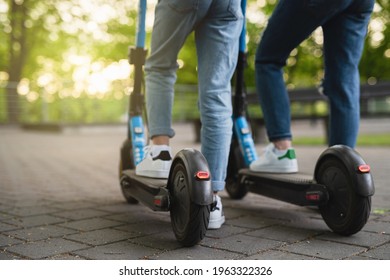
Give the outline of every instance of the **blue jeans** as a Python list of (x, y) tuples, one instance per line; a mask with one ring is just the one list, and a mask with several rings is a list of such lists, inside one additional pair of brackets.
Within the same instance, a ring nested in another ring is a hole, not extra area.
[(316, 28), (321, 26), (324, 38), (323, 48), (325, 73), (323, 82), (324, 94), (328, 96), (330, 106), (329, 145), (342, 144), (352, 147), (356, 145), (360, 119), (359, 104), (360, 86), (358, 65), (361, 57), (369, 20), (375, 0), (280, 0), (269, 21), (257, 49), (255, 65), (256, 73), (256, 86), (264, 116), (269, 140), (291, 139), (289, 99), (283, 78), (283, 68), (291, 51), (309, 36)]
[(201, 134), (202, 152), (209, 164), (212, 181), (212, 187), (214, 191), (224, 190), (228, 157), (232, 133), (232, 119), (231, 90), (230, 81), (236, 66), (239, 45), (238, 40), (242, 28), (243, 18), (239, 0), (222, 1), (218, 0), (160, 0), (156, 6), (154, 27), (152, 32), (151, 53), (145, 64), (146, 82), (146, 103), (150, 136), (163, 135), (173, 137), (175, 133), (171, 126), (172, 107), (174, 94), (174, 85), (176, 81), (177, 61), (178, 54), (189, 34), (194, 30), (197, 53), (198, 63), (199, 107), (202, 125)]

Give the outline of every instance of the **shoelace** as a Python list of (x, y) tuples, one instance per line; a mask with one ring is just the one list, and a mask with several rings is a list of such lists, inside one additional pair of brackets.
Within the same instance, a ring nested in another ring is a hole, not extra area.
[(219, 206), (218, 208), (217, 205), (217, 200), (215, 200), (211, 205), (211, 211), (210, 209), (211, 212), (216, 210), (220, 210)]
[(150, 156), (151, 154), (151, 146), (147, 146), (143, 147), (144, 158), (145, 157), (149, 154)]

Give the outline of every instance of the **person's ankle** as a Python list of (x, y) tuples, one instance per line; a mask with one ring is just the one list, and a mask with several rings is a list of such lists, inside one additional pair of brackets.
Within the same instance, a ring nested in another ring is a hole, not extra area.
[(159, 136), (153, 136), (151, 140), (152, 140), (152, 145), (165, 145), (169, 146), (169, 140), (170, 140), (169, 136), (161, 135), (157, 135)]
[(282, 139), (280, 140), (272, 141), (273, 144), (276, 149), (282, 151), (287, 150), (292, 147), (292, 141), (289, 139)]

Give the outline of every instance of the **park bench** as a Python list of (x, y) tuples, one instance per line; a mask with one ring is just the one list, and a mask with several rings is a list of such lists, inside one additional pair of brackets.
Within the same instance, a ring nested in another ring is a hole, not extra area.
[[(296, 89), (288, 91), (291, 107), (292, 107), (291, 120), (294, 121), (300, 121), (321, 122), (326, 136), (328, 138), (328, 128), (329, 114), (327, 109), (328, 103), (327, 97), (319, 92), (318, 88), (309, 88), (305, 89)], [(361, 86), (360, 106), (361, 118), (390, 118), (390, 82), (381, 82), (373, 85), (365, 84)], [(261, 116), (253, 116), (249, 115), (249, 121), (255, 142), (258, 143), (265, 141), (266, 137), (265, 135), (264, 120)], [(252, 106), (259, 106), (258, 97), (254, 90), (250, 90), (247, 94), (247, 103), (249, 108)], [(200, 119), (194, 119), (196, 137), (195, 141), (200, 142), (200, 137), (199, 133), (200, 129)], [(375, 101), (383, 101), (382, 103), (384, 108), (375, 108)], [(318, 104), (321, 103), (322, 105), (323, 110), (318, 110)]]

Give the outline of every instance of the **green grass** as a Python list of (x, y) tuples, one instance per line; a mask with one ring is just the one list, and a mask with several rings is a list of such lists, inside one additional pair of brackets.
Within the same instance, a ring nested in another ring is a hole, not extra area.
[(386, 215), (389, 211), (390, 213), (390, 209), (387, 209), (379, 208), (377, 209), (373, 209), (373, 213), (379, 215)]
[[(381, 134), (359, 135), (357, 142), (357, 146), (390, 146), (390, 133), (385, 133)], [(299, 138), (294, 138), (293, 143), (294, 141), (294, 145), (326, 145), (325, 139), (321, 137), (297, 137)]]

